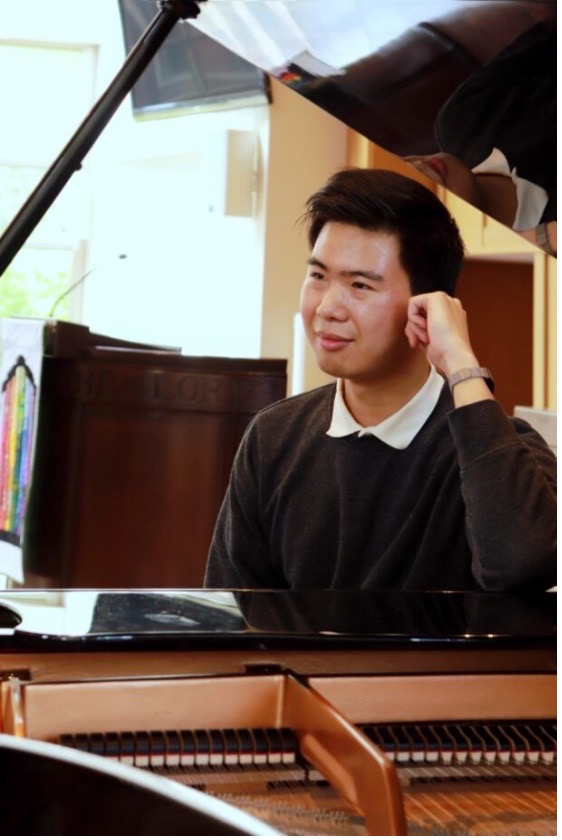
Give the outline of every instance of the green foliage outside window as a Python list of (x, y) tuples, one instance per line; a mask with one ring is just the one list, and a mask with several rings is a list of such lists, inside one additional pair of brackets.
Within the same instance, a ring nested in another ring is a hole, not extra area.
[[(0, 278), (0, 317), (16, 316), (39, 317), (49, 317), (57, 298), (71, 285), (72, 252), (66, 250), (26, 248), (16, 256), (12, 263)], [(54, 315), (57, 319), (68, 320), (70, 316), (70, 298), (66, 297), (58, 304)]]
[[(16, 256), (9, 267), (0, 278), (0, 317), (15, 316), (48, 317), (55, 301), (72, 283), (72, 253), (70, 249), (51, 247), (34, 247), (26, 244)], [(8, 224), (30, 194), (43, 174), (43, 169), (35, 166), (0, 164), (0, 193), (2, 200), (0, 211), (0, 230)], [(61, 301), (56, 310), (56, 318), (68, 319), (70, 312), (70, 298)], [(47, 228), (46, 234), (47, 240), (50, 233)]]

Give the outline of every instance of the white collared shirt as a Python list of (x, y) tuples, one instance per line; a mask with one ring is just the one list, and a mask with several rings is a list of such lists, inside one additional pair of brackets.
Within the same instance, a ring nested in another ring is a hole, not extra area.
[(381, 422), (373, 426), (364, 427), (353, 418), (344, 401), (342, 380), (338, 380), (331, 421), (327, 434), (332, 437), (343, 437), (358, 433), (359, 437), (370, 435), (375, 436), (388, 445), (397, 449), (405, 449), (411, 442), (432, 413), (438, 401), (444, 382), (443, 378), (431, 365), (429, 376), (420, 390), (404, 406)]
[(494, 148), (487, 159), (483, 161), (472, 169), (473, 174), (495, 174), (510, 177), (516, 188), (517, 207), (516, 214), (511, 226), (516, 231), (532, 229), (538, 225), (548, 201), (548, 194), (544, 188), (519, 176), (516, 167), (511, 169), (505, 155), (498, 148)]

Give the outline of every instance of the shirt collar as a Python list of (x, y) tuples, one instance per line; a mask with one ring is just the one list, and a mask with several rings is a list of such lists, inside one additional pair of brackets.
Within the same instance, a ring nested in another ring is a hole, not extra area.
[(359, 437), (372, 435), (393, 448), (404, 449), (409, 445), (432, 413), (438, 401), (444, 382), (443, 377), (430, 365), (430, 373), (422, 388), (401, 408), (380, 423), (373, 426), (364, 427), (353, 418), (344, 401), (342, 380), (338, 379), (330, 426), (326, 433), (332, 437), (342, 437), (358, 433)]

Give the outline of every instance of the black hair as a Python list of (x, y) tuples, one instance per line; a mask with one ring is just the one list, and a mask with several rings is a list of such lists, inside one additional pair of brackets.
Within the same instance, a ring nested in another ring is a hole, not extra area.
[(323, 187), (307, 199), (302, 219), (306, 225), (309, 245), (312, 249), (324, 225), (329, 222), (341, 222), (365, 229), (393, 234), (398, 238), (400, 262), (409, 278), (412, 294), (437, 291), (453, 294), (464, 256), (464, 246), (456, 223), (443, 203), (428, 189), (413, 179), (389, 170), (354, 168), (347, 168), (332, 175)]

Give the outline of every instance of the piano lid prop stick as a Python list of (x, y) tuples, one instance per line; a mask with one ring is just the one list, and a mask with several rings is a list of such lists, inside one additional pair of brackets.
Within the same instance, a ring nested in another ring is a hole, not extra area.
[(160, 0), (158, 12), (127, 57), (121, 69), (99, 99), (6, 229), (0, 240), (0, 272), (1, 276), (69, 180), (72, 174), (80, 168), (84, 157), (93, 145), (119, 106), (159, 49), (179, 19), (196, 18), (200, 12), (199, 4), (207, 0)]

